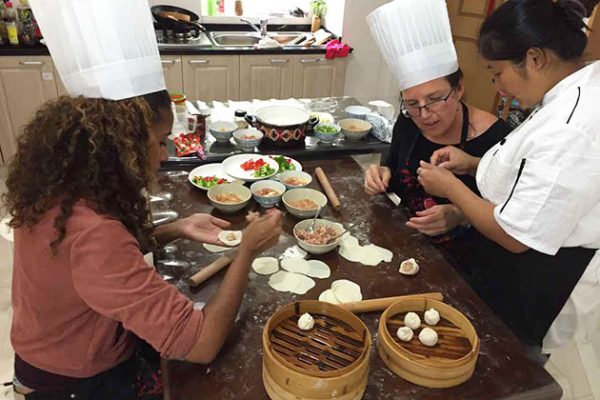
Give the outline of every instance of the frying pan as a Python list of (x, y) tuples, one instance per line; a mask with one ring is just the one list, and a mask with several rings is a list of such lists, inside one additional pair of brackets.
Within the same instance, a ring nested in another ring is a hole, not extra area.
[[(158, 23), (167, 28), (170, 28), (176, 31), (182, 31), (190, 29), (195, 30), (197, 35), (200, 35), (200, 31), (205, 32), (206, 30), (203, 26), (198, 23), (199, 19), (198, 15), (186, 9), (174, 6), (159, 5), (151, 7), (151, 11), (153, 16)], [(186, 15), (190, 17), (190, 22), (188, 22), (161, 16), (160, 14), (166, 12), (178, 13)]]

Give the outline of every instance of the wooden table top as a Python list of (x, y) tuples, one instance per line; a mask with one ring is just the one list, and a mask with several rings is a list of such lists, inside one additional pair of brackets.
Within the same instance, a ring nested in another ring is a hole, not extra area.
[[(275, 292), (268, 285), (268, 276), (258, 276), (251, 272), (239, 317), (217, 359), (208, 366), (170, 360), (165, 363), (166, 399), (181, 400), (269, 399), (262, 384), (262, 330), (269, 317), (282, 305), (301, 299), (316, 299), (334, 280), (344, 278), (360, 284), (364, 299), (439, 291), (444, 295), (445, 301), (465, 314), (475, 326), (481, 340), (481, 348), (475, 372), (471, 379), (462, 385), (448, 389), (430, 389), (414, 385), (398, 377), (386, 368), (373, 345), (370, 363), (369, 381), (364, 399), (541, 399), (560, 399), (562, 392), (559, 385), (544, 369), (540, 357), (521, 344), (517, 338), (492, 312), (424, 236), (406, 227), (404, 213), (384, 196), (370, 198), (364, 193), (362, 173), (358, 165), (350, 158), (303, 162), (304, 169), (312, 174), (317, 166), (323, 167), (342, 202), (342, 209), (338, 214), (328, 207), (323, 211), (323, 217), (347, 224), (360, 221), (354, 233), (363, 245), (369, 241), (394, 252), (392, 263), (383, 263), (375, 267), (368, 267), (345, 260), (336, 251), (320, 256), (310, 256), (328, 263), (332, 272), (330, 279), (316, 280), (316, 286), (304, 296)], [(189, 269), (161, 268), (161, 272), (175, 277), (174, 284), (187, 296), (197, 302), (206, 302), (216, 290), (224, 275), (223, 271), (198, 288), (189, 288), (184, 280), (219, 256), (207, 252), (201, 245), (185, 240), (173, 242), (177, 249), (173, 257), (191, 262)], [(154, 203), (157, 209), (175, 209), (182, 217), (197, 212), (211, 212), (212, 208), (205, 193), (191, 185), (185, 172), (173, 170), (160, 172), (161, 187), (175, 196), (169, 203)], [(263, 255), (276, 257), (295, 244), (291, 231), (297, 220), (288, 214), (284, 223), (285, 234), (278, 246)], [(417, 275), (408, 277), (397, 273), (400, 261), (415, 257), (421, 268)], [(245, 211), (232, 215), (226, 215), (214, 210), (213, 215), (232, 221), (234, 229), (245, 226)], [(360, 315), (376, 340), (378, 313)], [(246, 210), (260, 207), (252, 202)], [(320, 189), (316, 179), (310, 186)]]

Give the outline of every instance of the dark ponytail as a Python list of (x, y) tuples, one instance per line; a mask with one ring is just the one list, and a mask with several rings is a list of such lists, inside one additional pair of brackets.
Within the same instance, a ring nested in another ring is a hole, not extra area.
[(587, 28), (582, 18), (590, 16), (594, 8), (600, 0), (559, 0), (555, 2), (551, 0), (512, 0), (503, 4), (489, 17), (485, 21), (480, 30), (478, 45), (480, 54), (490, 60), (510, 60), (517, 63), (522, 62), (530, 48), (538, 48), (551, 50), (564, 60), (572, 60), (581, 57), (587, 45), (587, 37), (583, 30)]

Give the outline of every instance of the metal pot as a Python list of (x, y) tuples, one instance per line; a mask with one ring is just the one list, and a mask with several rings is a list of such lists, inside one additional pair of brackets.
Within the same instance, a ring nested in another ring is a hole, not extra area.
[(308, 129), (312, 129), (319, 121), (318, 118), (310, 118), (310, 114), (306, 111), (300, 108), (291, 106), (269, 106), (258, 110), (254, 115), (247, 115), (246, 120), (264, 134), (263, 144), (270, 144), (278, 146), (291, 146), (303, 144)]

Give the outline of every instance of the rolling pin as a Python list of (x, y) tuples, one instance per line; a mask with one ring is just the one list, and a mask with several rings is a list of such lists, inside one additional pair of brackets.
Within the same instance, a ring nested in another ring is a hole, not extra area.
[(235, 256), (235, 252), (231, 252), (222, 256), (195, 274), (188, 278), (188, 285), (194, 287), (198, 286), (207, 280), (226, 267), (232, 262)]
[(330, 183), (322, 168), (318, 167), (315, 169), (315, 173), (329, 200), (332, 207), (336, 210), (340, 210), (341, 204)]
[(433, 300), (443, 301), (443, 295), (438, 292), (434, 292), (430, 293), (426, 293), (420, 294), (399, 296), (383, 298), (365, 300), (354, 302), (338, 304), (341, 307), (353, 313), (364, 313), (369, 312), (382, 311), (386, 309), (395, 302), (406, 299), (419, 298), (425, 298)]

